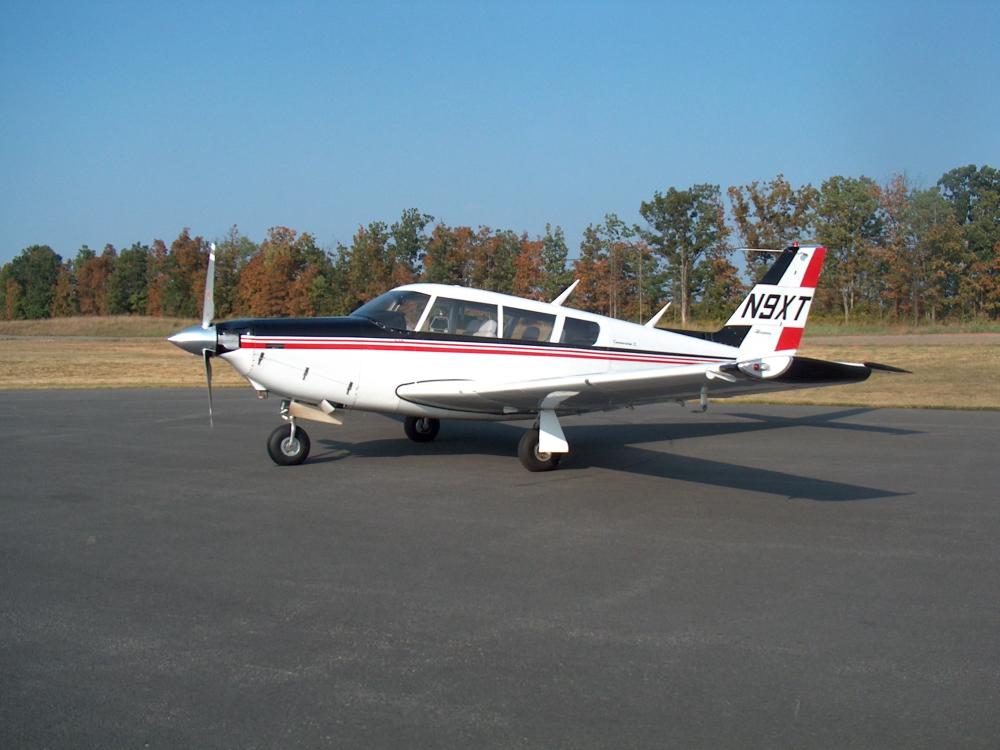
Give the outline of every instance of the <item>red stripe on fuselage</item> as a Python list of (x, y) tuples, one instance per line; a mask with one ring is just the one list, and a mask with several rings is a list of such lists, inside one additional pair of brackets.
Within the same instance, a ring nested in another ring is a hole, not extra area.
[(254, 349), (324, 350), (375, 351), (392, 351), (492, 355), (502, 355), (602, 360), (616, 362), (634, 362), (664, 364), (693, 364), (726, 361), (725, 358), (707, 358), (679, 355), (631, 354), (623, 352), (596, 351), (592, 352), (552, 349), (527, 345), (515, 346), (504, 345), (486, 346), (457, 342), (453, 344), (430, 342), (409, 342), (394, 340), (355, 340), (325, 341), (316, 339), (300, 340), (281, 337), (253, 338), (245, 336), (241, 340), (241, 348)]

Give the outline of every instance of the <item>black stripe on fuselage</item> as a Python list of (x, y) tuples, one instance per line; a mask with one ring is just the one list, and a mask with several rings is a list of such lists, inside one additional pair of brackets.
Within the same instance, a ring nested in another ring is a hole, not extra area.
[(257, 318), (228, 321), (216, 324), (216, 332), (265, 337), (342, 338), (382, 338), (405, 339), (439, 343), (448, 342), (465, 342), (485, 345), (494, 344), (540, 348), (571, 349), (589, 352), (607, 352), (617, 354), (652, 355), (683, 357), (707, 360), (730, 361), (730, 357), (683, 352), (574, 345), (549, 342), (513, 339), (486, 338), (477, 336), (413, 331), (387, 328), (367, 318), (350, 316), (340, 317), (293, 318)]

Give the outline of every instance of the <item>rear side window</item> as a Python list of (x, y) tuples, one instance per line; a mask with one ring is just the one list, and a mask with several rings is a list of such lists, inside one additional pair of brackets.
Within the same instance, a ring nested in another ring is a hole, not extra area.
[(555, 321), (554, 315), (507, 307), (503, 308), (504, 322), (504, 338), (529, 341), (542, 341), (546, 342), (550, 340)]
[(561, 343), (573, 346), (591, 346), (596, 342), (600, 333), (600, 327), (598, 323), (591, 321), (583, 320), (567, 317), (565, 320), (560, 342)]

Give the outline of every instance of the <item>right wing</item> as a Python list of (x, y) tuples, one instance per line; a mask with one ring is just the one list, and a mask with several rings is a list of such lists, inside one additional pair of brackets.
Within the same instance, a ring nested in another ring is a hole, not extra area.
[(662, 401), (698, 399), (706, 386), (709, 397), (722, 397), (864, 381), (874, 368), (870, 365), (830, 362), (801, 357), (772, 357), (743, 362), (702, 364), (652, 368), (623, 372), (606, 372), (522, 381), (507, 382), (464, 380), (439, 380), (400, 384), (396, 392), (399, 397), (413, 403), (450, 410), (499, 415), (532, 414), (547, 408), (563, 413), (580, 413)]

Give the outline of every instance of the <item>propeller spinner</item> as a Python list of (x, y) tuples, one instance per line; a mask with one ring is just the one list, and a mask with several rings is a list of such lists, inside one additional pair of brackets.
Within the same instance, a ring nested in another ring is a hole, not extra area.
[(215, 327), (212, 323), (215, 309), (214, 304), (215, 244), (211, 243), (203, 301), (202, 322), (200, 326), (191, 326), (172, 335), (167, 340), (182, 349), (196, 355), (201, 355), (204, 362), (206, 382), (208, 391), (210, 424), (214, 427), (212, 387), (212, 372), (211, 359), (217, 353), (217, 336)]

